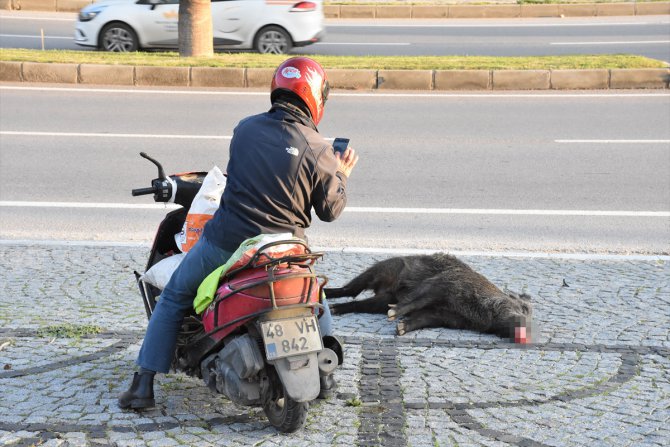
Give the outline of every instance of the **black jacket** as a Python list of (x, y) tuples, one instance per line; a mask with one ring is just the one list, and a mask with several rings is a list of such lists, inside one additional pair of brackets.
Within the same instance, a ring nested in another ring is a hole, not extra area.
[(230, 145), (230, 156), (227, 168), (228, 179), (220, 207), (205, 227), (204, 236), (217, 246), (229, 251), (235, 251), (244, 240), (262, 233), (279, 233), (288, 232), (305, 239), (304, 230), (311, 224), (311, 208), (322, 221), (332, 221), (340, 215), (346, 204), (346, 176), (337, 170), (338, 164), (332, 147), (318, 132), (311, 119), (298, 108), (286, 102), (275, 102), (270, 111), (244, 119), (235, 128)]

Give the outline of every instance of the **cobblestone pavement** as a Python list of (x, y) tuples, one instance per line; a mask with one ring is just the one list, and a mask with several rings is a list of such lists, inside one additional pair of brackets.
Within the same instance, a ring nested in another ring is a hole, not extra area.
[[(340, 386), (337, 395), (312, 404), (305, 428), (293, 435), (280, 435), (269, 425), (260, 409), (240, 407), (209, 392), (200, 380), (180, 374), (166, 374), (157, 379), (157, 408), (140, 414), (117, 409), (116, 396), (127, 387), (147, 320), (131, 272), (144, 266), (147, 248), (25, 245), (1, 245), (0, 254), (0, 445), (235, 446), (499, 446), (627, 446), (670, 445), (670, 267), (666, 261), (596, 261), (535, 258), (465, 257), (467, 262), (500, 286), (533, 295), (536, 321), (542, 332), (538, 343), (522, 348), (492, 336), (445, 329), (420, 330), (398, 338), (392, 325), (381, 316), (353, 315), (335, 317), (336, 331), (345, 338), (346, 361), (336, 374)], [(331, 284), (340, 284), (383, 255), (328, 252), (319, 269), (331, 278)], [(103, 332), (77, 336), (76, 330), (99, 326)]]

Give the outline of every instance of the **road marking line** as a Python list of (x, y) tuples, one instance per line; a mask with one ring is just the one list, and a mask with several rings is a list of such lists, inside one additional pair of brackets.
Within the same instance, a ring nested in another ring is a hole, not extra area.
[(313, 45), (336, 45), (369, 46), (386, 46), (384, 45), (393, 46), (409, 46), (413, 44), (409, 43), (395, 43), (373, 42), (368, 43), (362, 42), (318, 42)]
[(659, 260), (670, 261), (670, 256), (666, 255), (621, 255), (613, 254), (545, 252), (499, 251), (457, 250), (407, 249), (381, 248), (367, 247), (348, 247), (342, 248), (320, 247), (315, 247), (311, 247), (315, 251), (322, 251), (361, 254), (385, 254), (402, 256), (405, 255), (413, 255), (430, 254), (442, 252), (446, 252), (455, 256), (491, 257), (534, 258), (547, 258), (571, 260), (624, 260), (655, 261)]
[(156, 88), (158, 89), (137, 89), (121, 88), (117, 89), (107, 88), (88, 88), (84, 87), (80, 88), (62, 87), (46, 87), (12, 86), (0, 86), (0, 90), (38, 91), (68, 92), (75, 93), (112, 93), (116, 94), (121, 93), (162, 94), (160, 95), (171, 94), (215, 95), (230, 96), (268, 96), (268, 92), (252, 91), (222, 91), (200, 90), (171, 90)]
[(179, 139), (209, 139), (230, 140), (233, 136), (199, 135), (185, 135), (163, 134), (125, 134), (103, 133), (86, 133), (64, 132), (38, 132), (4, 131), (0, 131), (0, 135), (19, 136), (39, 136), (62, 137), (92, 137), (115, 138), (156, 138)]
[(154, 209), (158, 210), (173, 209), (179, 208), (180, 206), (172, 203), (158, 204), (138, 204), (116, 203), (93, 203), (71, 202), (42, 202), (20, 201), (0, 201), (0, 207), (21, 207), (36, 208), (40, 207), (47, 208), (69, 208), (92, 209)]
[(482, 24), (472, 23), (448, 23), (438, 24), (434, 23), (418, 24), (414, 23), (408, 24), (377, 23), (368, 21), (364, 23), (332, 23), (326, 22), (326, 28), (333, 27), (342, 27), (367, 28), (371, 27), (382, 28), (475, 28), (514, 28), (555, 27), (586, 27), (633, 26), (664, 25), (669, 22), (662, 20), (655, 22), (624, 22), (602, 23), (593, 22), (589, 23), (492, 23), (486, 23)]
[[(131, 138), (159, 138), (182, 139), (215, 139), (228, 140), (232, 139), (232, 136), (198, 135), (173, 135), (151, 134), (123, 134), (101, 133), (83, 133), (61, 132), (43, 132), (29, 131), (25, 132), (19, 131), (0, 131), (0, 135), (17, 136), (44, 136), (67, 137), (86, 137)], [(324, 137), (325, 140), (333, 141), (335, 137)]]
[[(458, 257), (491, 257), (514, 258), (544, 258), (570, 260), (598, 261), (602, 260), (615, 261), (670, 261), (670, 256), (666, 255), (618, 254), (577, 253), (518, 251), (509, 251), (443, 250), (388, 248), (362, 247), (325, 247), (313, 246), (311, 250), (335, 253), (368, 254), (385, 254), (401, 256), (403, 255), (430, 254), (441, 252), (445, 252)], [(144, 248), (148, 249), (152, 246), (150, 241), (140, 242), (98, 241), (74, 240), (50, 240), (0, 239), (0, 246), (45, 246), (68, 247), (115, 247)]]
[[(518, 209), (470, 209), (448, 208), (411, 208), (357, 207), (352, 206), (345, 208), (345, 213), (365, 213), (376, 214), (380, 213), (397, 214), (438, 214), (461, 215), (509, 215), (532, 216), (577, 216), (600, 217), (670, 217), (670, 211), (614, 211), (592, 210), (564, 210)], [(172, 204), (137, 204), (115, 203), (73, 202), (0, 201), (0, 207), (29, 207), (62, 208), (133, 209), (157, 209), (174, 208), (179, 206)]]
[(670, 211), (612, 211), (590, 210), (564, 210), (516, 209), (468, 209), (446, 208), (393, 208), (371, 207), (347, 207), (344, 212), (365, 213), (417, 214), (439, 214), (462, 215), (511, 215), (534, 216), (571, 216), (612, 217), (670, 217)]
[(76, 14), (71, 18), (54, 18), (34, 16), (23, 16), (5, 15), (0, 15), (0, 19), (5, 20), (34, 20), (53, 21), (57, 21), (76, 22)]
[(591, 42), (553, 42), (549, 44), (553, 45), (613, 45), (644, 44), (659, 44), (670, 43), (670, 40), (660, 40), (658, 41), (619, 41), (615, 42), (611, 41)]
[(573, 140), (555, 140), (556, 143), (564, 143), (568, 144), (575, 143), (582, 143), (605, 144), (665, 144), (670, 143), (670, 139), (666, 140), (662, 139), (654, 140), (656, 139), (621, 139), (617, 140), (611, 139), (577, 139)]
[[(332, 92), (329, 96), (338, 97), (395, 97), (402, 98), (406, 97), (429, 98), (477, 98), (481, 99), (502, 98), (539, 98), (543, 99), (550, 98), (560, 99), (569, 98), (585, 99), (598, 98), (665, 98), (670, 97), (670, 93), (613, 93), (609, 92), (601, 93), (566, 93), (557, 91), (553, 93), (491, 93), (487, 92), (477, 93), (357, 93)], [(51, 87), (5, 86), (0, 86), (0, 90), (39, 91), (67, 92), (78, 93), (114, 93), (156, 94), (163, 95), (169, 94), (186, 95), (209, 95), (232, 96), (258, 96), (267, 97), (268, 93), (264, 91), (222, 91), (200, 90), (130, 89), (77, 88)]]
[[(43, 36), (33, 35), (24, 35), (4, 34), (0, 34), (0, 37), (4, 37), (27, 38), (41, 39), (42, 37)], [(47, 39), (63, 39), (72, 40), (75, 39), (71, 36), (46, 36), (45, 34), (44, 38)]]
[[(140, 138), (159, 139), (163, 138), (170, 139), (204, 139), (229, 140), (233, 137), (229, 135), (187, 135), (165, 134), (126, 134), (104, 133), (57, 132), (22, 131), (0, 131), (0, 135), (15, 136), (35, 136), (58, 137), (87, 137), (91, 138), (95, 137), (106, 138)], [(566, 144), (583, 143), (606, 144), (665, 144), (670, 143), (670, 140), (655, 140), (633, 139), (611, 140), (592, 140), (582, 139), (580, 140), (554, 140), (554, 142)], [(323, 137), (327, 140), (333, 140), (333, 137)]]

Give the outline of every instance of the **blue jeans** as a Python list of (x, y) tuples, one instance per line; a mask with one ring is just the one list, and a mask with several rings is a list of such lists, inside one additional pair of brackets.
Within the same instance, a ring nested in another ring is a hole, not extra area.
[[(203, 236), (190, 250), (174, 273), (160, 296), (149, 322), (144, 340), (136, 362), (140, 367), (150, 370), (164, 373), (168, 372), (173, 359), (176, 345), (177, 336), (184, 318), (192, 307), (194, 298), (201, 283), (211, 272), (228, 261), (232, 253), (222, 249), (212, 244)], [(327, 303), (324, 298), (324, 313), (319, 320), (322, 335), (332, 335), (332, 317)]]

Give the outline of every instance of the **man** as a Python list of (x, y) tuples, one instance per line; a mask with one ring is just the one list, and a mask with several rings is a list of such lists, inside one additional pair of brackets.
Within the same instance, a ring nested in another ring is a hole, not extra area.
[[(322, 221), (332, 221), (340, 215), (346, 204), (346, 182), (359, 158), (351, 147), (341, 155), (319, 134), (316, 126), (322, 118), (329, 88), (324, 69), (315, 61), (304, 56), (285, 60), (275, 71), (271, 86), (271, 108), (268, 112), (243, 119), (234, 130), (227, 169), (228, 178), (221, 206), (205, 227), (202, 237), (188, 253), (165, 287), (151, 317), (137, 361), (140, 369), (134, 376), (131, 387), (119, 397), (119, 407), (140, 409), (154, 406), (153, 378), (156, 372), (168, 373), (174, 354), (177, 335), (187, 311), (191, 308), (199, 285), (208, 274), (225, 263), (243, 241), (260, 234), (292, 232), (296, 237), (305, 238), (304, 231), (311, 223), (311, 209)], [(331, 317), (327, 303), (320, 324), (324, 336), (330, 334)]]

